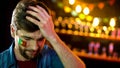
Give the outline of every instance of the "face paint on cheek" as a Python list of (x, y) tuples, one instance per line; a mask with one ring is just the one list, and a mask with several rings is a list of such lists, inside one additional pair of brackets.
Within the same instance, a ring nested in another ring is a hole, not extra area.
[(22, 46), (26, 47), (26, 42), (19, 38), (18, 43), (18, 45), (22, 45)]

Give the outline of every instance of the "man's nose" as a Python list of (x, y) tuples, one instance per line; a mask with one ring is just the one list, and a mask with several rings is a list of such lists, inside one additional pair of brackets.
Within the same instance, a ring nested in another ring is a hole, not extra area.
[(31, 42), (30, 46), (31, 44), (31, 49), (36, 50), (39, 48), (36, 40), (31, 41)]

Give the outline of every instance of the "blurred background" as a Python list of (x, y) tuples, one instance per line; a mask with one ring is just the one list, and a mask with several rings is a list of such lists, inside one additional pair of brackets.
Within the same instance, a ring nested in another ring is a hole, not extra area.
[[(83, 60), (86, 64), (87, 68), (105, 68), (106, 66), (110, 68), (119, 68), (120, 62), (120, 0), (40, 0), (43, 2), (51, 9), (51, 14), (52, 14), (55, 27), (55, 30), (63, 41), (67, 44), (70, 49)], [(13, 40), (10, 34), (10, 26), (12, 12), (14, 8), (19, 0), (5, 0), (1, 2), (0, 3), (2, 4), (0, 7), (1, 10), (0, 13), (0, 52), (1, 52), (8, 48)]]

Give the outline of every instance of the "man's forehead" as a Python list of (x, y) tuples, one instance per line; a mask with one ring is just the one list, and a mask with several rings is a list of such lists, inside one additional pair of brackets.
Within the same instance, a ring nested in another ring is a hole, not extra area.
[(16, 33), (20, 36), (24, 36), (34, 38), (38, 39), (36, 38), (41, 38), (42, 36), (39, 30), (38, 30), (34, 32), (27, 32), (23, 30), (18, 30), (18, 33)]

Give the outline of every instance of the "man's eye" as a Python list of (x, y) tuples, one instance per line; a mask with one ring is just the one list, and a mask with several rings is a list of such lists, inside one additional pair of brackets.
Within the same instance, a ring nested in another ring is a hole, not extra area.
[(44, 38), (45, 37), (38, 39), (38, 41), (42, 41)]
[(26, 40), (30, 40), (30, 38), (23, 38)]

